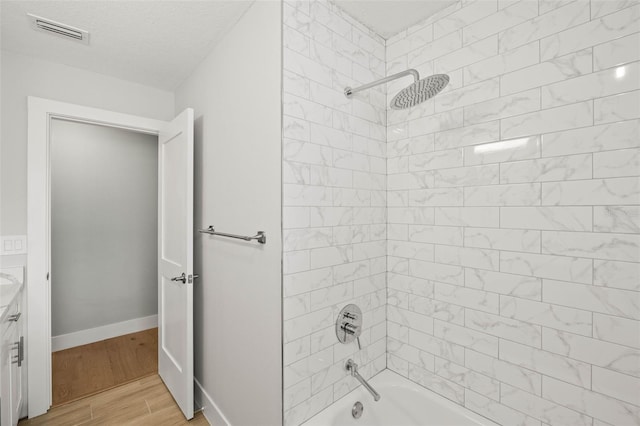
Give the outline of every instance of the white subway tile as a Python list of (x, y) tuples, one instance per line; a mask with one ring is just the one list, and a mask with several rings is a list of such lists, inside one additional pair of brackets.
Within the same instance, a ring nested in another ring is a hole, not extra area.
[(500, 207), (500, 228), (507, 228), (534, 229), (547, 230), (588, 231), (592, 229), (592, 207)]
[(411, 345), (416, 347), (421, 350), (439, 357), (459, 363), (464, 363), (464, 348), (457, 344), (449, 342), (440, 338), (413, 330), (409, 330), (409, 341)]
[[(565, 6), (544, 14), (515, 26), (504, 31), (499, 35), (499, 47), (501, 53), (530, 42), (542, 38), (590, 20), (589, 3), (582, 1), (576, 1)], [(570, 51), (575, 51), (580, 50), (576, 48)]]
[(501, 94), (506, 95), (537, 87), (543, 86), (543, 94), (547, 93), (547, 85), (553, 83), (581, 76), (592, 71), (592, 56), (591, 49), (586, 49), (563, 56), (503, 75), (500, 82)]
[[(544, 157), (622, 149), (636, 147), (640, 146), (640, 120), (626, 121), (577, 129), (562, 132), (546, 134), (542, 136), (542, 156)], [(598, 100), (595, 101), (597, 106)]]
[(439, 282), (454, 284), (458, 286), (463, 285), (464, 279), (464, 270), (462, 267), (415, 260), (410, 260), (409, 262), (410, 274), (416, 277)]
[(462, 206), (463, 202), (463, 188), (439, 188), (435, 189), (415, 190), (409, 191), (408, 202), (410, 206), (432, 206), (437, 207)]
[(507, 319), (503, 317), (473, 310), (465, 309), (465, 326), (497, 337), (522, 343), (530, 346), (541, 347), (541, 326), (513, 319)]
[(474, 63), (495, 55), (498, 53), (498, 40), (497, 36), (491, 36), (473, 43), (437, 58), (434, 61), (434, 69), (436, 73), (444, 73), (455, 70)]
[(553, 132), (575, 128), (589, 126), (593, 124), (593, 107), (591, 101), (583, 102), (521, 115), (513, 117), (507, 118), (501, 120), (501, 138), (515, 138), (537, 134)]
[(558, 8), (575, 1), (576, 0), (539, 0), (539, 13), (544, 14)]
[(450, 323), (436, 320), (434, 323), (434, 336), (441, 338), (456, 345), (460, 345), (497, 358), (498, 352), (498, 338), (493, 336), (476, 331), (469, 328), (460, 326)]
[(457, 129), (441, 132), (435, 134), (435, 150), (441, 150), (485, 143), (499, 140), (499, 121), (492, 121), (490, 122), (468, 126)]
[(439, 132), (460, 127), (463, 125), (463, 109), (460, 108), (424, 117), (409, 121), (408, 128), (409, 136), (414, 137), (432, 133)]
[(409, 309), (420, 314), (429, 316), (434, 319), (450, 322), (460, 325), (464, 325), (464, 308), (459, 306), (433, 299), (433, 284), (431, 294), (429, 297), (423, 297), (410, 295), (409, 300)]
[(543, 397), (552, 400), (572, 409), (596, 418), (601, 419), (615, 425), (632, 424), (636, 424), (640, 423), (640, 411), (638, 408), (618, 400), (548, 377), (543, 377)]
[(640, 280), (637, 279), (640, 274), (640, 264), (636, 263), (601, 260), (596, 259), (594, 262), (594, 284), (607, 287), (617, 288), (640, 291)]
[(467, 389), (474, 390), (480, 392), (484, 395), (497, 400), (499, 399), (499, 392), (500, 382), (495, 378), (484, 375), (465, 367), (436, 357), (435, 362), (434, 370), (437, 375), (460, 385)]
[[(515, 49), (486, 59), (464, 67), (464, 80), (465, 84), (469, 84), (499, 76), (523, 68), (533, 65), (539, 62), (539, 43), (536, 41)], [(533, 2), (522, 2), (533, 4)]]
[(540, 253), (540, 232), (531, 230), (519, 230), (476, 228), (468, 228), (464, 229), (464, 245), (467, 247), (472, 247), (489, 248), (499, 250), (520, 251)]
[(465, 268), (465, 286), (471, 288), (475, 288), (480, 290), (534, 300), (541, 300), (541, 295), (542, 281), (538, 278), (509, 274), (498, 272), (479, 269)]
[(530, 137), (503, 141), (464, 148), (464, 157), (465, 165), (484, 164), (512, 161), (540, 157), (540, 139), (538, 135), (534, 137)]
[[(390, 272), (387, 278), (387, 285), (389, 289), (393, 289), (414, 295), (424, 297), (433, 297), (433, 284), (431, 281), (409, 276), (397, 274)], [(424, 312), (415, 311), (420, 313), (427, 314)], [(410, 296), (410, 306), (412, 299)]]
[(463, 229), (459, 227), (449, 227), (430, 225), (409, 225), (409, 240), (419, 242), (437, 244), (458, 245), (462, 245), (463, 239)]
[(612, 40), (608, 42), (593, 47), (594, 66), (595, 70), (600, 70), (618, 66), (627, 63), (640, 60), (640, 33), (636, 33), (628, 36)]
[(463, 404), (464, 400), (464, 388), (461, 386), (445, 379), (419, 367), (410, 364), (409, 369), (409, 379), (439, 394), (460, 404)]
[(617, 11), (621, 9), (628, 8), (638, 3), (634, 0), (593, 0), (591, 6), (591, 13), (592, 19), (606, 15)]
[[(500, 315), (504, 317), (516, 319), (530, 323), (554, 328), (588, 336), (592, 335), (592, 323), (591, 312), (583, 311), (553, 304), (545, 303), (507, 296), (500, 296)], [(544, 302), (548, 302), (545, 292), (545, 288), (543, 283), (542, 294)], [(544, 284), (549, 280), (543, 280)]]
[(434, 171), (434, 187), (456, 187), (472, 185), (487, 185), (499, 183), (499, 167), (496, 163), (495, 165), (485, 165), (469, 167), (452, 168)]
[(415, 68), (420, 65), (453, 51), (462, 48), (462, 35), (461, 31), (456, 31), (437, 39), (432, 42), (425, 45), (417, 49), (412, 50), (408, 54), (407, 66), (410, 68)]
[(583, 426), (591, 423), (591, 418), (585, 415), (564, 407), (561, 405), (515, 388), (505, 384), (501, 385), (501, 403), (541, 420), (546, 424), (555, 424), (567, 426)]
[(499, 251), (476, 248), (449, 246), (436, 246), (435, 254), (434, 258), (436, 262), (490, 270), (497, 270), (499, 266)]
[(594, 124), (600, 124), (624, 120), (630, 120), (640, 118), (640, 90), (630, 92), (598, 99), (594, 100)]
[(435, 224), (443, 226), (464, 226), (487, 227), (499, 227), (499, 207), (435, 207)]
[[(608, 41), (640, 31), (640, 20), (637, 19), (640, 14), (640, 5), (637, 5), (614, 13), (561, 32), (554, 31), (556, 34), (551, 35), (541, 40), (541, 54), (543, 60), (555, 57)], [(589, 9), (589, 2), (574, 2), (582, 5), (583, 8)], [(574, 25), (580, 22), (574, 21)]]
[(555, 231), (543, 231), (542, 236), (542, 252), (545, 253), (567, 256), (571, 256), (636, 262), (640, 260), (640, 235), (603, 233), (587, 233)]
[[(591, 365), (570, 359), (556, 354), (505, 340), (501, 341), (499, 354), (501, 359), (536, 372), (553, 377), (587, 388), (591, 386)], [(514, 383), (508, 383), (511, 385), (516, 386)]]
[(489, 0), (491, 1), (474, 2), (436, 21), (434, 25), (434, 37), (438, 38), (450, 33), (461, 28), (467, 28), (469, 24), (473, 23), (486, 16), (493, 14), (497, 9), (497, 0)]
[(624, 178), (597, 179), (578, 181), (556, 182), (542, 183), (542, 205), (636, 205), (640, 204), (640, 178), (634, 177), (626, 177)]
[(502, 251), (500, 255), (500, 271), (502, 272), (533, 276), (541, 278), (546, 278), (592, 284), (592, 260), (588, 259), (567, 257), (563, 256), (543, 255), (526, 253), (506, 252)]
[(434, 289), (434, 299), (443, 301), (457, 305), (486, 312), (494, 313), (498, 313), (499, 309), (499, 295), (486, 292), (485, 291), (462, 287), (458, 285), (452, 285), (441, 282), (436, 282)]
[(463, 44), (467, 44), (483, 38), (514, 26), (537, 16), (538, 14), (538, 5), (533, 1), (519, 1), (514, 4), (486, 17), (463, 28)]
[(640, 62), (635, 62), (613, 69), (609, 69), (578, 77), (546, 86), (542, 88), (542, 108), (548, 108), (608, 96), (639, 89), (640, 87)]
[(471, 124), (478, 123), (510, 117), (532, 112), (540, 110), (540, 89), (527, 90), (529, 91), (514, 94), (464, 107), (464, 116), (465, 124)]
[(594, 178), (616, 177), (629, 176), (640, 176), (640, 149), (636, 148), (630, 149), (602, 152), (594, 154), (593, 158)]
[(640, 377), (640, 350), (603, 341), (547, 328), (543, 328), (543, 349), (571, 358), (598, 366), (611, 369), (622, 373), (631, 375), (635, 377)]
[(540, 204), (540, 184), (534, 183), (529, 183), (525, 184), (497, 185), (464, 187), (464, 206), (514, 206), (521, 205), (528, 206)]
[(435, 98), (435, 110), (439, 112), (474, 104), (499, 97), (499, 78), (482, 81), (474, 84), (467, 85), (458, 89), (448, 91), (440, 95)]
[[(538, 374), (509, 362), (490, 356), (488, 356), (472, 350), (465, 350), (465, 366), (473, 370), (494, 378), (502, 382), (518, 388), (530, 393), (541, 395), (542, 389), (542, 380), (540, 374)], [(499, 344), (502, 346), (504, 342), (508, 344), (512, 342), (504, 341)], [(532, 350), (536, 350), (530, 347), (524, 346)], [(500, 348), (501, 353), (503, 348)]]
[(635, 292), (590, 285), (577, 284), (566, 282), (547, 280), (543, 280), (543, 301), (558, 305), (562, 305), (585, 310), (640, 320), (640, 296)]
[[(597, 392), (640, 407), (640, 392), (637, 391), (640, 389), (640, 379), (599, 367), (593, 367), (593, 379), (592, 391)], [(635, 409), (636, 413), (639, 410)]]
[(640, 321), (609, 315), (594, 313), (593, 316), (594, 325), (593, 329), (595, 338), (606, 341), (640, 349)]
[(433, 170), (452, 167), (458, 167), (462, 165), (463, 161), (461, 149), (450, 149), (452, 150), (439, 151), (411, 156), (409, 160), (409, 170), (413, 172), (418, 171)]
[(528, 416), (521, 412), (510, 408), (489, 398), (466, 389), (465, 392), (465, 407), (500, 424), (507, 425), (530, 426), (541, 426), (540, 421)]
[(594, 218), (594, 223), (593, 228), (595, 232), (606, 232), (629, 233), (640, 234), (640, 207), (636, 206), (593, 206)]
[(283, 253), (283, 274), (290, 274), (307, 270), (309, 269), (309, 251), (303, 250), (304, 251), (287, 252)]

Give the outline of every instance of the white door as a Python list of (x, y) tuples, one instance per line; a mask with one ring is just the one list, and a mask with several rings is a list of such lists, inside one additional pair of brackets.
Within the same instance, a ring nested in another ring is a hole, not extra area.
[(193, 109), (186, 109), (171, 122), (159, 133), (159, 167), (158, 276), (159, 374), (187, 419), (192, 419), (194, 407), (193, 352), (193, 156)]

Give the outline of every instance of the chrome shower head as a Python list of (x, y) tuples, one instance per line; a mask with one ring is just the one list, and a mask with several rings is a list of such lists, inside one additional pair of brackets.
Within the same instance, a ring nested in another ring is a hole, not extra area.
[(392, 109), (404, 109), (412, 107), (431, 98), (440, 92), (449, 82), (449, 76), (445, 74), (436, 74), (423, 79), (419, 79), (419, 73), (414, 69), (409, 69), (356, 88), (346, 87), (344, 91), (346, 97), (349, 98), (355, 93), (389, 82), (402, 77), (410, 75), (414, 77), (414, 83), (404, 89), (394, 96), (390, 105)]
[(415, 82), (395, 95), (391, 101), (390, 106), (393, 109), (404, 109), (412, 107), (433, 97), (446, 87), (450, 79), (448, 75), (444, 74), (435, 74)]

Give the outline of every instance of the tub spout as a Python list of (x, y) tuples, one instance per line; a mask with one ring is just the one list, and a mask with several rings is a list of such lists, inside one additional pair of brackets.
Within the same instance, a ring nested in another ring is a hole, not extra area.
[(357, 364), (351, 359), (349, 359), (346, 364), (346, 369), (350, 372), (351, 376), (355, 377), (362, 385), (366, 389), (371, 393), (375, 401), (380, 401), (380, 396), (375, 390), (359, 373)]

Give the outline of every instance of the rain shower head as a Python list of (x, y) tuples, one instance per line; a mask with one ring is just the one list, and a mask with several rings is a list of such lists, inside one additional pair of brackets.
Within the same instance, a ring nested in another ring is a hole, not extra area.
[(439, 93), (449, 83), (449, 76), (445, 74), (436, 74), (417, 81), (396, 94), (391, 101), (390, 106), (393, 109), (404, 109), (412, 107), (433, 97)]
[(449, 83), (449, 76), (445, 74), (438, 74), (427, 77), (421, 80), (417, 71), (413, 69), (410, 69), (373, 82), (356, 88), (346, 87), (344, 93), (349, 99), (355, 93), (399, 78), (411, 74), (414, 78), (414, 83), (402, 90), (394, 96), (390, 104), (392, 109), (404, 109), (412, 107), (433, 97), (441, 91)]

